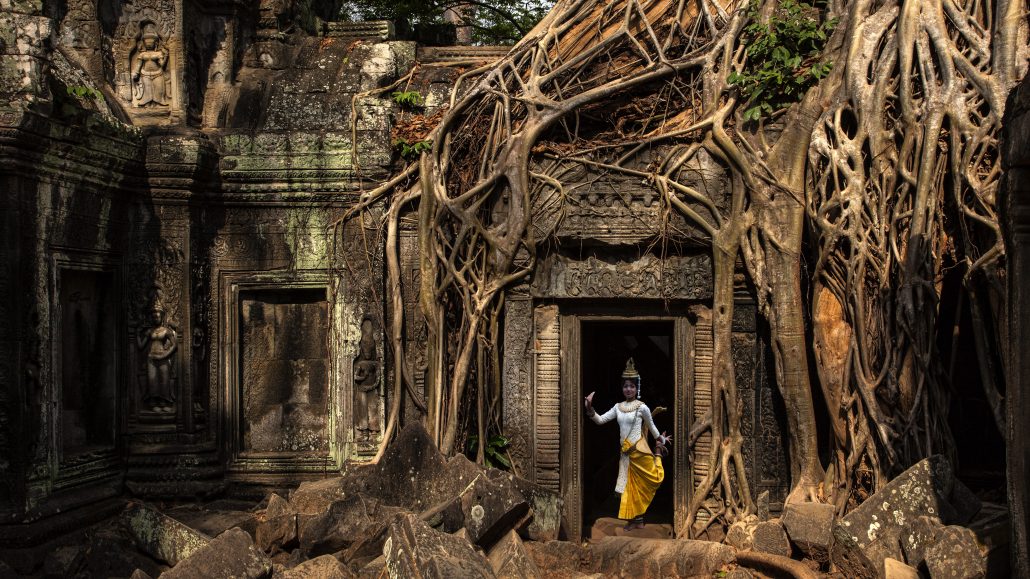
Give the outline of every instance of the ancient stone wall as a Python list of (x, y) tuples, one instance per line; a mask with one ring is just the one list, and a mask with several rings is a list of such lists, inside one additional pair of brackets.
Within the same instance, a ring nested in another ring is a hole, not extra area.
[[(462, 71), (503, 55), (498, 48), (424, 48), (394, 38), (390, 23), (320, 23), (313, 3), (175, 0), (69, 0), (58, 9), (36, 0), (0, 0), (0, 255), (0, 486), (0, 542), (31, 544), (118, 505), (105, 499), (127, 492), (144, 498), (204, 498), (227, 492), (253, 496), (337, 469), (344, 461), (370, 459), (382, 438), (391, 365), (387, 347), (381, 206), (341, 225), (342, 213), (398, 166), (392, 131), (411, 114), (389, 96), (396, 89), (422, 93), (426, 118), (445, 108)], [(660, 204), (633, 181), (572, 174), (570, 194), (560, 222), (549, 199), (540, 199), (535, 223), (555, 239), (533, 277), (507, 294), (503, 344), (504, 427), (522, 474), (559, 490), (570, 471), (562, 463), (562, 419), (571, 405), (561, 350), (570, 340), (560, 322), (570, 312), (621, 299), (632, 306), (685, 313), (711, 300), (711, 268), (701, 236), (680, 220), (662, 225)], [(733, 352), (752, 441), (747, 456), (760, 488), (777, 494), (785, 486), (780, 433), (752, 303), (742, 278)], [(407, 344), (417, 394), (422, 395), (425, 328), (417, 316), (418, 246), (412, 219), (404, 218), (401, 245)], [(714, 163), (690, 167), (713, 206), (724, 205), (726, 186)], [(684, 337), (693, 322), (680, 315), (676, 331)], [(409, 403), (403, 416), (417, 420), (420, 412)]]
[(259, 493), (267, 486), (288, 486), (374, 452), (381, 435), (385, 397), (381, 241), (374, 210), (365, 224), (334, 225), (362, 188), (381, 180), (392, 163), (389, 95), (353, 96), (390, 83), (411, 69), (415, 44), (390, 40), (388, 25), (334, 26), (329, 36), (308, 36), (254, 6), (231, 2), (72, 0), (58, 12), (38, 2), (4, 2), (0, 86), (1, 223), (0, 336), (0, 523), (46, 519), (48, 525), (2, 527), (0, 534), (12, 546), (37, 542), (60, 530), (55, 513), (88, 510), (100, 517), (105, 499), (127, 491), (143, 497), (204, 497), (226, 490)]

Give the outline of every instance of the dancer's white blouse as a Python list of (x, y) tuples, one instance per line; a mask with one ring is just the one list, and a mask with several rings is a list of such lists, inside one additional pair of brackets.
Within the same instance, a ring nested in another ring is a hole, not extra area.
[[(616, 418), (620, 429), (620, 444), (628, 439), (632, 445), (641, 437), (642, 425), (646, 423), (648, 429), (656, 440), (661, 436), (653, 422), (650, 410), (642, 401), (636, 400), (628, 403), (624, 402), (618, 403), (603, 415), (595, 413), (589, 417), (597, 424), (604, 424)], [(628, 455), (620, 452), (619, 471), (615, 492), (620, 493), (624, 491), (628, 474), (629, 460)]]

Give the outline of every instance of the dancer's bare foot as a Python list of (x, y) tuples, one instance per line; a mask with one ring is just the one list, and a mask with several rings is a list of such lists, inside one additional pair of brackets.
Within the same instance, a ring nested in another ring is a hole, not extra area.
[(643, 521), (637, 520), (631, 520), (625, 525), (624, 530), (627, 531), (631, 531), (635, 529), (641, 528), (645, 527)]

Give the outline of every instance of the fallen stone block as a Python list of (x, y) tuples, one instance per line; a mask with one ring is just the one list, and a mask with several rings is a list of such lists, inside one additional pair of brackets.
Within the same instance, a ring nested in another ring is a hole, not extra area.
[(919, 573), (915, 568), (902, 562), (892, 558), (886, 558), (884, 561), (884, 571), (883, 573), (884, 579), (919, 579)]
[(786, 557), (790, 557), (791, 553), (791, 546), (786, 532), (784, 528), (777, 519), (768, 521), (760, 522), (754, 526), (751, 532), (751, 537), (752, 549), (756, 551)]
[(149, 507), (139, 504), (135, 504), (128, 507), (122, 514), (123, 521), (137, 547), (154, 558), (174, 567), (181, 561), (189, 557), (212, 541), (209, 537)]
[[(739, 550), (746, 550), (752, 548), (752, 539), (750, 525), (743, 521), (737, 521), (732, 524), (727, 531), (725, 543)], [(590, 540), (594, 541), (593, 534)]]
[(853, 537), (849, 535), (843, 527), (838, 524), (834, 526), (834, 541), (831, 547), (830, 558), (832, 562), (845, 577), (857, 579), (873, 579), (879, 577), (879, 568)]
[(944, 498), (951, 493), (953, 485), (952, 467), (943, 456), (933, 456), (914, 465), (894, 479), (841, 519), (837, 524), (841, 534), (846, 535), (874, 561), (889, 557), (899, 560), (904, 558), (901, 548), (903, 531), (919, 516), (942, 517), (942, 513), (954, 511)]
[(552, 541), (548, 542), (525, 542), (524, 547), (537, 569), (546, 571), (546, 577), (561, 579), (576, 577), (582, 577), (591, 566), (592, 557), (589, 548), (567, 541)]
[[(360, 493), (355, 493), (345, 499), (332, 503), (325, 512), (312, 516), (302, 516), (299, 526), (299, 543), (301, 550), (311, 556), (328, 554), (347, 549), (354, 543), (369, 536), (371, 529), (380, 527), (396, 513), (404, 511), (400, 508), (383, 505), (379, 500)], [(375, 551), (380, 551), (376, 546)]]
[(299, 564), (276, 575), (276, 579), (349, 579), (357, 576), (351, 570), (333, 556), (329, 555), (323, 555)]
[(495, 575), (500, 579), (527, 579), (539, 576), (539, 572), (526, 551), (522, 541), (517, 532), (511, 530), (495, 544), (489, 552), (487, 557)]
[(926, 550), (925, 559), (925, 564), (931, 579), (969, 579), (985, 577), (987, 571), (985, 558), (973, 531), (959, 526), (948, 526), (940, 529), (933, 544)]
[(591, 528), (589, 541), (592, 543), (600, 541), (607, 537), (629, 537), (645, 539), (671, 539), (673, 535), (671, 524), (646, 524), (641, 528), (637, 528), (627, 531), (625, 528), (627, 521), (609, 517), (603, 517), (596, 520)]
[(266, 552), (288, 551), (297, 544), (298, 530), (298, 514), (285, 514), (265, 520), (257, 525), (254, 538), (258, 547)]
[(80, 567), (84, 565), (85, 561), (85, 547), (78, 545), (67, 545), (55, 549), (47, 556), (43, 562), (43, 577), (69, 577), (76, 573)]
[(757, 517), (762, 521), (770, 520), (770, 494), (768, 490), (766, 490), (759, 494), (756, 500)]
[(161, 579), (193, 579), (201, 577), (216, 577), (240, 579), (265, 579), (272, 575), (272, 564), (265, 554), (258, 549), (249, 535), (237, 527), (223, 533), (163, 574)]
[(488, 469), (488, 476), (495, 481), (502, 480), (513, 486), (518, 493), (525, 499), (530, 508), (531, 515), (518, 530), (520, 535), (525, 539), (537, 541), (548, 541), (558, 539), (560, 530), (563, 505), (561, 497), (556, 493), (532, 482), (509, 473), (495, 469)]
[[(87, 533), (84, 556), (77, 566), (76, 577), (126, 577), (138, 570), (157, 577), (166, 567), (160, 564), (137, 548), (133, 539), (121, 523), (93, 529)], [(71, 575), (60, 575), (64, 577)]]
[(736, 550), (730, 546), (706, 541), (680, 540), (639, 539), (624, 537), (610, 537), (589, 546), (591, 554), (588, 571), (610, 576), (631, 577), (642, 579), (673, 577), (711, 576), (735, 560)]
[(819, 503), (786, 503), (780, 521), (789, 538), (801, 551), (814, 560), (821, 562), (829, 561), (829, 554), (833, 539), (833, 531), (835, 516), (835, 508), (833, 504)]
[(933, 545), (940, 530), (943, 526), (938, 518), (922, 516), (916, 518), (902, 530), (900, 541), (904, 559), (907, 564), (917, 568), (923, 563), (927, 549)]
[[(443, 530), (450, 532), (462, 528), (467, 529), (473, 542), (484, 547), (490, 546), (502, 537), (507, 531), (521, 527), (530, 517), (529, 504), (509, 480), (492, 481), (483, 476), (475, 479), (457, 495), (457, 503), (460, 507), (461, 519)], [(465, 461), (474, 468), (478, 468), (463, 456), (459, 455), (452, 458), (451, 462)]]
[(268, 497), (268, 501), (263, 515), (267, 519), (287, 515), (296, 514), (297, 510), (286, 499), (275, 493), (271, 493)]
[(381, 555), (358, 569), (357, 575), (360, 577), (373, 577), (377, 578), (386, 576), (386, 557)]
[(436, 531), (413, 514), (395, 516), (389, 527), (383, 549), (388, 574), (392, 577), (494, 577), (493, 572), (488, 561), (467, 542), (453, 535)]
[[(320, 480), (302, 482), (297, 489), (290, 493), (289, 502), (291, 508), (298, 514), (316, 515), (325, 511), (331, 503), (343, 499), (350, 494), (346, 489), (344, 477), (333, 477)], [(368, 469), (372, 467), (365, 466), (361, 468)]]

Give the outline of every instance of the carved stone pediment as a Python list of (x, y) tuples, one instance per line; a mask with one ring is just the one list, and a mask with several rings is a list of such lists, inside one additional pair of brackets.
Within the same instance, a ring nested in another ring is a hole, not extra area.
[(667, 256), (663, 259), (648, 253), (636, 259), (621, 261), (600, 259), (594, 256), (578, 259), (558, 254), (551, 254), (541, 260), (531, 284), (531, 290), (534, 297), (549, 298), (637, 298), (698, 300), (711, 298), (713, 281), (710, 256), (704, 254), (681, 256)]

